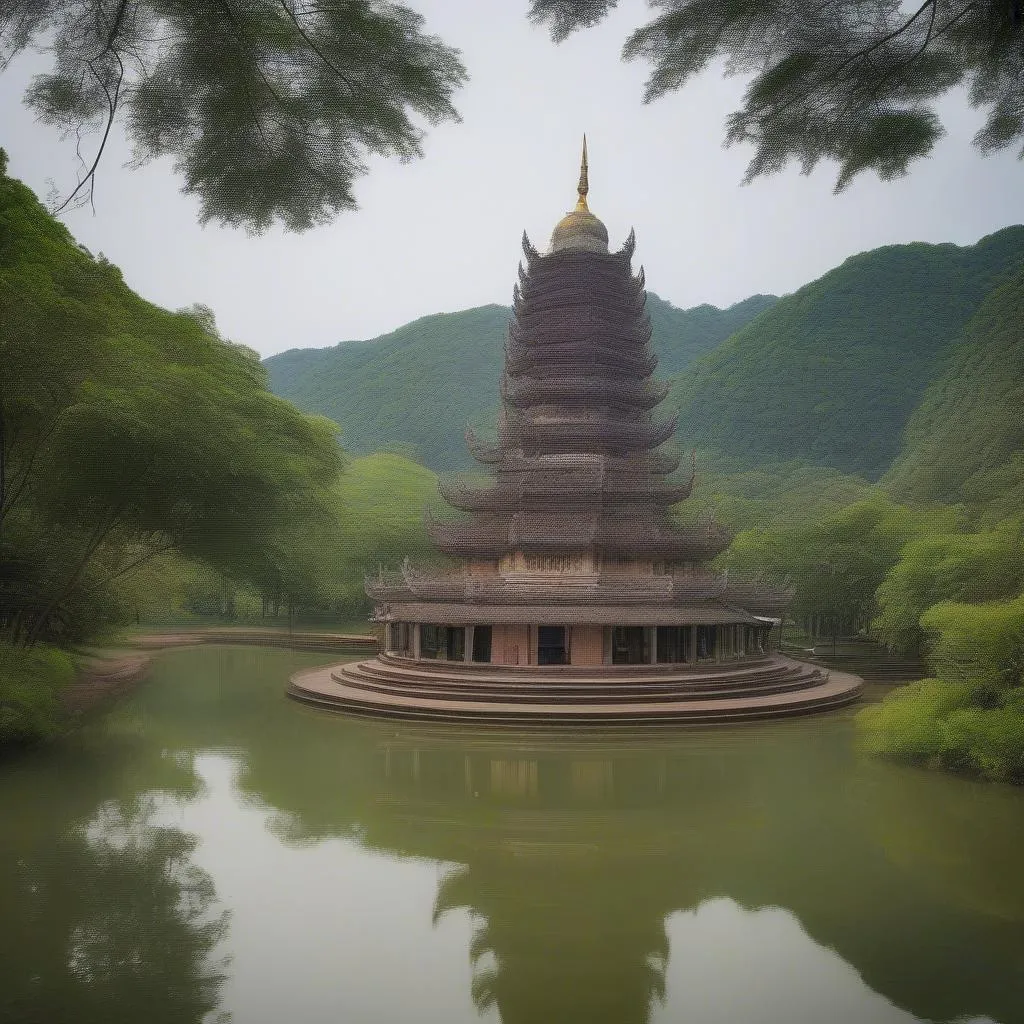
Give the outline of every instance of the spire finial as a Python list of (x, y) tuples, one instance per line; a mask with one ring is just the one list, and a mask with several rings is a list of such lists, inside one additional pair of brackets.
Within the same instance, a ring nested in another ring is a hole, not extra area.
[(587, 198), (589, 189), (587, 149), (586, 136), (584, 133), (583, 140), (582, 153), (580, 175), (578, 185), (578, 201), (576, 207), (576, 211), (588, 211)]

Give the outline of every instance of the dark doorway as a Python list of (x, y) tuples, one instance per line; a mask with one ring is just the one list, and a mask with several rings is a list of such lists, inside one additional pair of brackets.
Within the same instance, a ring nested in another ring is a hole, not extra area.
[(612, 664), (643, 664), (649, 662), (648, 636), (646, 628), (642, 626), (619, 626), (613, 628), (612, 641)]
[(657, 662), (662, 663), (683, 663), (690, 660), (691, 626), (670, 626), (666, 627), (658, 626), (657, 631)]
[(489, 663), (491, 659), (492, 629), (490, 625), (478, 626), (474, 628), (473, 638), (472, 659), (475, 662)]
[(538, 626), (538, 665), (563, 665), (568, 663), (568, 653), (566, 647), (566, 631), (564, 626)]
[(697, 629), (697, 661), (714, 659), (716, 652), (717, 626), (699, 626)]
[(445, 646), (446, 650), (446, 658), (450, 661), (463, 661), (465, 658), (465, 627), (448, 627)]

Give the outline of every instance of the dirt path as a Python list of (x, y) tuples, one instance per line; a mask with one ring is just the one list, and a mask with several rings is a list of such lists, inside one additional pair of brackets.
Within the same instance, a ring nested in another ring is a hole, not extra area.
[(146, 676), (152, 656), (140, 651), (111, 651), (101, 655), (89, 656), (80, 662), (78, 675), (75, 680), (63, 693), (61, 697), (65, 712), (71, 715), (79, 714), (105, 699), (128, 691)]

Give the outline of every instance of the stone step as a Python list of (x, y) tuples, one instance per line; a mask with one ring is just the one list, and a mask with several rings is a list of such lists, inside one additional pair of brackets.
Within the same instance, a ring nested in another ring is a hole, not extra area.
[(629, 667), (632, 671), (623, 671), (624, 665), (607, 668), (577, 667), (573, 675), (547, 671), (548, 667), (511, 670), (509, 666), (494, 666), (474, 665), (475, 671), (448, 672), (448, 662), (434, 664), (422, 662), (400, 661), (379, 656), (371, 661), (360, 663), (364, 670), (385, 678), (398, 679), (406, 678), (426, 681), (433, 678), (446, 684), (468, 682), (516, 687), (526, 682), (537, 685), (557, 685), (569, 688), (580, 686), (658, 685), (686, 680), (696, 685), (706, 682), (718, 686), (724, 679), (775, 678), (780, 672), (801, 671), (802, 663), (788, 661), (771, 663), (764, 662), (719, 664), (715, 669), (704, 667), (698, 669), (666, 667), (663, 671), (652, 673), (642, 671), (643, 666)]
[(514, 690), (503, 689), (485, 692), (475, 689), (444, 689), (436, 686), (418, 687), (407, 684), (392, 686), (346, 674), (332, 677), (341, 685), (355, 690), (388, 695), (412, 700), (421, 699), (441, 699), (482, 703), (516, 702), (549, 704), (554, 701), (570, 704), (599, 704), (611, 701), (622, 704), (655, 703), (670, 700), (711, 700), (722, 697), (724, 693), (737, 697), (790, 692), (819, 686), (824, 679), (809, 673), (803, 677), (750, 687), (721, 687), (714, 689), (677, 688), (655, 691), (637, 690), (615, 691), (606, 689), (598, 691), (569, 692), (554, 690), (537, 691), (523, 686)]
[(682, 700), (640, 705), (617, 704), (585, 705), (505, 703), (477, 703), (462, 701), (417, 699), (412, 701), (380, 694), (367, 694), (337, 684), (324, 669), (296, 675), (289, 689), (289, 695), (311, 706), (358, 715), (380, 716), (417, 721), (468, 722), (501, 726), (586, 724), (599, 726), (705, 724), (826, 711), (848, 704), (857, 698), (862, 685), (856, 677), (837, 673), (816, 687), (776, 694), (691, 701)]
[[(651, 678), (668, 675), (673, 677), (683, 674), (718, 676), (725, 672), (751, 670), (768, 665), (777, 665), (780, 657), (769, 655), (750, 656), (722, 662), (702, 662), (696, 665), (674, 663), (602, 666), (558, 665), (500, 665), (496, 663), (421, 660), (417, 661), (381, 651), (375, 659), (381, 663), (401, 669), (435, 673), (446, 676), (482, 673), (489, 676), (496, 672), (504, 672), (517, 677), (542, 675), (547, 678), (592, 678), (595, 672), (602, 676), (614, 674), (616, 678), (632, 676)], [(806, 662), (783, 658), (788, 663), (802, 664)]]
[(741, 676), (713, 681), (694, 682), (685, 679), (642, 685), (631, 681), (614, 682), (602, 681), (589, 685), (527, 681), (475, 683), (459, 680), (442, 681), (419, 677), (411, 673), (398, 680), (368, 670), (373, 661), (346, 665), (332, 671), (332, 677), (339, 685), (400, 696), (477, 701), (519, 700), (542, 703), (551, 701), (588, 702), (600, 703), (612, 700), (617, 702), (656, 701), (660, 699), (711, 698), (727, 693), (736, 694), (770, 693), (805, 688), (819, 684), (827, 677), (826, 673), (796, 668), (767, 677)]

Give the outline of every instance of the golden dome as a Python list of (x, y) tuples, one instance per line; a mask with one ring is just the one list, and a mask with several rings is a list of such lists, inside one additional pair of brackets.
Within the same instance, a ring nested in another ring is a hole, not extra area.
[(586, 137), (584, 135), (580, 176), (578, 186), (578, 199), (575, 209), (560, 220), (553, 232), (551, 240), (550, 251), (577, 250), (607, 253), (609, 236), (606, 227), (589, 209), (586, 198), (589, 190)]

